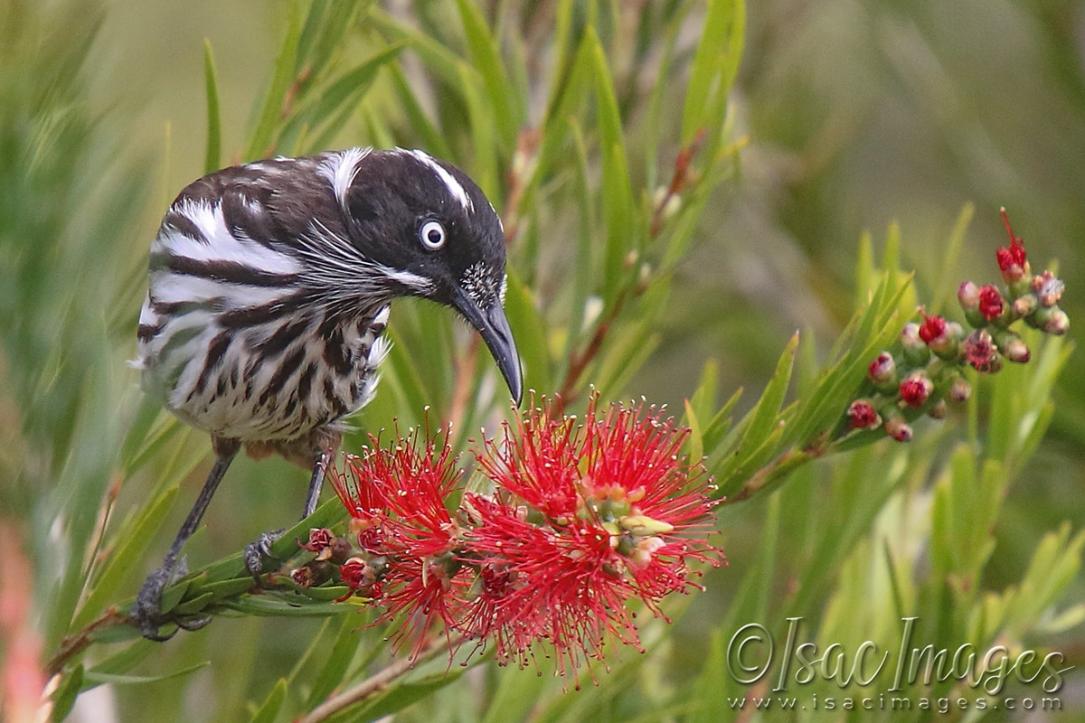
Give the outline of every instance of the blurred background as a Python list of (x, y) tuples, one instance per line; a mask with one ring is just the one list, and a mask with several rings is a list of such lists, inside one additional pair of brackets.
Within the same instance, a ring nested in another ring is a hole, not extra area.
[[(857, 242), (869, 230), (879, 246), (891, 222), (901, 225), (903, 269), (916, 269), (918, 298), (929, 298), (942, 275), (994, 282), (993, 249), (1004, 241), (997, 208), (1005, 205), (1037, 268), (1055, 259), (1069, 290), (1063, 304), (1075, 324), (1085, 316), (1085, 3), (1069, 0), (760, 0), (749, 4), (745, 50), (730, 106), (734, 137), (746, 139), (736, 178), (719, 187), (678, 270), (660, 344), (625, 391), (682, 408), (708, 358), (719, 362), (721, 390), (761, 388), (787, 337), (796, 329), (810, 330), (824, 351), (853, 312)], [(107, 3), (81, 17), (77, 4), (47, 36), (64, 35), (73, 46), (88, 40), (91, 23), (101, 20), (84, 73), (91, 115), (79, 134), (95, 141), (77, 155), (84, 172), (67, 197), (43, 198), (20, 186), (17, 169), (8, 168), (4, 204), (46, 206), (39, 219), (82, 207), (83, 198), (107, 188), (106, 213), (88, 221), (86, 244), (68, 258), (40, 260), (52, 279), (43, 287), (10, 286), (0, 291), (6, 313), (29, 295), (62, 290), (66, 277), (92, 276), (105, 289), (140, 266), (164, 209), (179, 189), (202, 173), (206, 127), (202, 45), (207, 38), (215, 50), (223, 126), (223, 159), (235, 159), (276, 55), (286, 20), (286, 4), (261, 0)], [(1042, 447), (1012, 485), (996, 530), (997, 546), (982, 583), (996, 590), (1018, 579), (1041, 535), (1063, 521), (1085, 527), (1085, 377), (1078, 352), (1059, 381), (1054, 421)], [(219, 719), (230, 720), (254, 691), (264, 691), (318, 622), (217, 621), (209, 634), (184, 636), (170, 645), (179, 662), (215, 657), (215, 670), (249, 668), (252, 676), (216, 679), (216, 672), (201, 671), (184, 686), (163, 683), (135, 688), (117, 686), (93, 699), (106, 710), (139, 711), (159, 720), (184, 720), (212, 696)], [(204, 561), (239, 546), (294, 512), (303, 492), (300, 474), (278, 461), (243, 461), (232, 470), (189, 554)], [(680, 621), (674, 657), (678, 670), (695, 670), (706, 622), (726, 610), (730, 587), (755, 557), (765, 501), (725, 511), (725, 545), (733, 567), (709, 576), (710, 594)], [(3, 502), (7, 514), (33, 514), (35, 490), (20, 484), (29, 436), (14, 399), (0, 390), (0, 474), (8, 475)], [(48, 364), (50, 343), (85, 343), (46, 320), (24, 323), (3, 321), (17, 351), (0, 357), (0, 380), (5, 388), (28, 382), (17, 354)], [(80, 395), (108, 394), (130, 407), (139, 399), (136, 374), (115, 362), (133, 356), (135, 339), (120, 335), (127, 347), (83, 382)], [(99, 423), (102, 443), (122, 443), (122, 420), (73, 420), (59, 407), (40, 412), (39, 429)], [(178, 504), (154, 544), (164, 550), (206, 468), (194, 457)], [(943, 249), (966, 203), (975, 210), (956, 269), (943, 269)], [(438, 3), (382, 2), (393, 16), (439, 18)], [(619, 59), (614, 70), (632, 107), (660, 78), (623, 78)], [(364, 119), (358, 118), (336, 135), (337, 146), (374, 142)], [(699, 34), (698, 2), (675, 41), (687, 59)], [(1085, 660), (1085, 629), (1079, 624), (1057, 639), (1060, 647)], [(15, 64), (14, 44), (0, 53), (10, 88), (14, 76), (54, 71)], [(108, 310), (109, 323), (129, 324), (139, 309), (135, 298), (131, 308)], [(1085, 711), (1085, 692), (1079, 679), (1066, 695)], [(654, 3), (628, 2), (620, 15), (632, 17)], [(1070, 601), (1085, 598), (1081, 575), (1071, 584)], [(203, 454), (204, 438), (193, 432), (186, 449)], [(141, 492), (128, 485), (121, 501), (137, 504)], [(371, 52), (357, 39), (349, 52), (363, 58)], [(545, 16), (547, 1), (523, 3)], [(506, 3), (483, 2), (488, 17)], [(88, 346), (87, 365), (104, 358)]]

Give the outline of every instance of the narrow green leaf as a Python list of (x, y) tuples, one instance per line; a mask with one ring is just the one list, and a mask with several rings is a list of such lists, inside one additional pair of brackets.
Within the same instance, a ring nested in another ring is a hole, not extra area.
[(258, 117), (258, 121), (247, 148), (245, 160), (254, 160), (265, 156), (275, 150), (271, 146), (275, 130), (281, 119), (283, 102), (290, 85), (294, 81), (298, 45), (301, 29), (301, 23), (297, 3), (291, 3), (288, 19), (288, 26), (275, 63), (273, 74)]
[(608, 303), (614, 303), (622, 281), (634, 272), (636, 267), (628, 264), (627, 253), (638, 246), (633, 214), (634, 206), (630, 184), (622, 121), (614, 91), (614, 84), (603, 48), (593, 28), (589, 27), (584, 36), (590, 50), (598, 119), (598, 127), (602, 157), (602, 189), (603, 219), (607, 227), (605, 253), (604, 296)]
[(388, 70), (399, 101), (399, 106), (405, 114), (414, 132), (422, 140), (422, 146), (437, 156), (444, 158), (451, 158), (453, 154), (445, 136), (430, 119), (418, 99), (413, 88), (406, 78), (399, 63), (392, 63), (388, 65)]
[(492, 106), (500, 139), (506, 149), (511, 150), (515, 145), (520, 123), (519, 103), (516, 88), (509, 79), (496, 39), (487, 24), (479, 5), (472, 0), (455, 0), (463, 27), (468, 49), (475, 69), (480, 73)]
[(205, 173), (209, 173), (221, 167), (221, 123), (217, 74), (210, 39), (204, 38), (204, 67), (207, 125), (207, 137), (204, 167)]
[(525, 389), (533, 389), (547, 393), (551, 389), (550, 358), (547, 346), (547, 332), (543, 317), (537, 308), (531, 291), (520, 279), (515, 270), (510, 268), (508, 272), (508, 279), (506, 297), (506, 309), (511, 327), (516, 330), (516, 342), (524, 367)]
[(86, 681), (95, 685), (108, 684), (130, 684), (137, 685), (158, 682), (183, 677), (210, 665), (210, 661), (203, 661), (171, 672), (149, 676), (139, 676), (103, 673), (88, 671), (85, 677)]
[(361, 641), (357, 628), (362, 624), (357, 616), (344, 615), (336, 628), (335, 636), (326, 660), (316, 677), (311, 683), (311, 687), (305, 703), (306, 709), (312, 709), (331, 694), (343, 681)]
[(700, 129), (704, 128), (709, 121), (705, 110), (717, 95), (727, 93), (738, 66), (745, 23), (745, 6), (743, 0), (710, 0), (701, 36), (690, 71), (690, 79), (687, 86), (682, 121), (682, 138), (684, 143), (689, 143)]
[(63, 676), (60, 684), (52, 696), (53, 707), (50, 716), (50, 720), (58, 722), (64, 720), (71, 711), (82, 686), (84, 675), (84, 669), (82, 665), (77, 665), (74, 669)]
[(305, 598), (298, 596), (294, 602), (288, 602), (279, 598), (266, 594), (258, 596), (245, 596), (241, 598), (224, 601), (221, 606), (244, 614), (257, 616), (306, 617), (322, 617), (349, 613), (353, 608), (347, 604), (321, 603), (316, 602), (310, 603), (304, 602)]
[(684, 400), (685, 420), (690, 430), (690, 435), (687, 443), (689, 459), (695, 464), (704, 458), (704, 442), (700, 424), (693, 406), (689, 400)]
[(151, 505), (147, 506), (121, 540), (120, 545), (110, 557), (104, 569), (73, 622), (73, 626), (79, 628), (83, 627), (102, 611), (111, 601), (117, 599), (120, 585), (134, 570), (139, 568), (138, 562), (147, 551), (148, 542), (155, 537), (172, 507), (178, 492), (177, 486), (172, 486), (160, 495)]
[(353, 713), (352, 720), (375, 720), (387, 717), (426, 697), (430, 696), (457, 681), (463, 673), (462, 669), (433, 674), (414, 681), (399, 683), (387, 692)]
[(287, 690), (287, 682), (285, 678), (279, 678), (268, 695), (263, 703), (251, 718), (251, 723), (273, 723), (277, 718), (286, 698)]

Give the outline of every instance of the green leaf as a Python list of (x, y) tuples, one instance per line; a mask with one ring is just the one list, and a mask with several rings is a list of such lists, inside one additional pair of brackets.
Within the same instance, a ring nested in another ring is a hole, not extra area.
[(602, 190), (603, 220), (607, 226), (604, 275), (604, 296), (608, 303), (614, 303), (623, 280), (635, 272), (636, 264), (631, 268), (626, 254), (637, 247), (636, 228), (634, 224), (634, 206), (630, 184), (621, 117), (614, 91), (614, 86), (604, 51), (593, 28), (589, 27), (584, 35), (589, 47), (597, 106), (598, 126), (602, 156)]
[(494, 199), (495, 203), (501, 203), (503, 195), (498, 172), (496, 150), (494, 142), (495, 128), (495, 115), (493, 106), (486, 98), (483, 89), (483, 81), (476, 70), (461, 62), (458, 67), (460, 80), (457, 85), (462, 91), (469, 115), (469, 126), (475, 158), (471, 167), (476, 181), (489, 198)]
[(716, 119), (709, 119), (707, 110), (714, 99), (725, 98), (733, 82), (741, 56), (745, 24), (745, 4), (743, 0), (711, 0), (709, 4), (701, 36), (690, 71), (690, 80), (687, 86), (682, 119), (682, 140), (687, 144), (694, 138), (697, 132)]
[(110, 557), (96, 583), (73, 622), (74, 627), (83, 627), (102, 611), (109, 602), (117, 598), (120, 585), (138, 567), (138, 563), (146, 552), (149, 543), (161, 530), (162, 524), (172, 508), (178, 492), (177, 486), (171, 486), (146, 507), (120, 539), (120, 545)]
[(744, 470), (754, 466), (755, 459), (767, 457), (766, 449), (771, 452), (773, 436), (778, 439), (784, 432), (778, 417), (782, 403), (789, 387), (795, 354), (800, 338), (797, 331), (791, 338), (777, 362), (775, 370), (759, 400), (744, 420), (742, 433), (733, 452), (717, 474), (721, 482), (720, 494), (725, 496), (733, 493), (743, 481)]
[(287, 682), (285, 678), (279, 678), (261, 706), (254, 714), (251, 719), (251, 723), (274, 723), (285, 701), (287, 692)]
[(223, 607), (246, 615), (291, 617), (292, 618), (319, 617), (344, 614), (353, 611), (352, 605), (316, 602), (309, 603), (306, 598), (299, 596), (296, 601), (290, 602), (267, 594), (257, 596), (247, 595), (240, 598), (227, 600), (221, 603)]
[(84, 675), (84, 669), (82, 665), (78, 665), (64, 676), (51, 698), (53, 706), (50, 716), (50, 720), (59, 722), (65, 719), (72, 710), (77, 696), (82, 686)]
[(475, 69), (480, 73), (492, 106), (500, 139), (506, 150), (514, 147), (520, 124), (520, 105), (516, 87), (509, 79), (496, 39), (487, 24), (478, 3), (469, 0), (455, 0), (463, 27), (468, 49)]
[(360, 624), (357, 617), (345, 614), (336, 628), (335, 635), (327, 658), (316, 677), (312, 681), (305, 705), (306, 709), (312, 709), (331, 694), (343, 681), (357, 650), (360, 648), (361, 639), (357, 631)]
[(298, 132), (303, 125), (313, 129), (321, 129), (322, 137), (329, 137), (338, 131), (351, 113), (339, 113), (352, 110), (358, 106), (371, 87), (381, 68), (395, 59), (402, 49), (402, 45), (396, 44), (387, 46), (353, 68), (343, 73), (310, 101), (297, 110), (294, 116), (285, 126), (280, 137), (280, 146), (290, 136)]
[(413, 131), (421, 140), (421, 146), (428, 149), (433, 153), (442, 158), (451, 158), (453, 154), (445, 135), (434, 124), (430, 119), (418, 99), (413, 88), (407, 80), (399, 63), (389, 64), (388, 69), (401, 109), (407, 117)]
[(520, 279), (515, 270), (510, 268), (507, 275), (506, 310), (511, 328), (516, 329), (516, 342), (524, 367), (524, 388), (546, 392), (551, 389), (550, 360), (547, 345), (547, 332), (543, 317), (537, 308), (531, 291)]
[(221, 155), (221, 122), (217, 76), (210, 39), (204, 38), (204, 68), (207, 122), (207, 137), (204, 167), (205, 173), (209, 173), (221, 167), (220, 159)]
[(420, 700), (429, 696), (457, 681), (462, 674), (462, 669), (447, 672), (437, 673), (413, 681), (399, 683), (385, 693), (352, 714), (351, 720), (377, 720), (393, 714)]
[(298, 43), (301, 31), (301, 25), (297, 3), (290, 3), (287, 30), (276, 60), (271, 81), (265, 96), (255, 129), (252, 134), (245, 156), (245, 160), (253, 160), (264, 157), (275, 150), (271, 146), (276, 126), (279, 124), (285, 96), (295, 76)]
[(210, 660), (199, 662), (181, 669), (157, 675), (147, 676), (139, 676), (103, 673), (88, 671), (86, 675), (86, 681), (95, 685), (108, 684), (114, 684), (137, 685), (158, 682), (183, 677), (210, 665)]

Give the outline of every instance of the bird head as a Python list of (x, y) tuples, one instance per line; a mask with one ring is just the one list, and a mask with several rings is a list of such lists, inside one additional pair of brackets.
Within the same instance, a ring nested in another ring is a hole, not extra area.
[(518, 405), (522, 397), (522, 375), (519, 357), (504, 309), (506, 255), (503, 229), (497, 213), (480, 188), (462, 171), (421, 151), (394, 150), (370, 152), (356, 162), (350, 177), (342, 179), (340, 201), (348, 215), (347, 224), (351, 239), (374, 265), (392, 294), (420, 296), (457, 310), (483, 338)]

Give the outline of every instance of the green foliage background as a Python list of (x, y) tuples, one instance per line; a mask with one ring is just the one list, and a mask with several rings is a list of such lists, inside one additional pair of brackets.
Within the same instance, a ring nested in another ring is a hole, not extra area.
[[(787, 615), (804, 615), (810, 638), (854, 647), (869, 638), (892, 648), (902, 615), (920, 616), (918, 639), (951, 649), (964, 642), (1064, 651), (1073, 666), (1085, 659), (1082, 553), (1085, 386), (1070, 344), (1030, 338), (1035, 359), (982, 385), (965, 414), (918, 426), (917, 442), (903, 448), (867, 435), (833, 447), (823, 443), (861, 379), (865, 361), (892, 338), (920, 300), (946, 305), (958, 279), (994, 280), (998, 205), (1008, 206), (1037, 266), (1059, 258), (1071, 319), (1085, 318), (1080, 240), (1085, 234), (1085, 72), (1079, 50), (1085, 11), (1071, 2), (737, 2), (407, 2), (41, 4), (8, 0), (0, 16), (0, 517), (21, 534), (34, 570), (34, 615), (47, 659), (69, 635), (131, 596), (167, 546), (207, 468), (207, 441), (144, 401), (124, 360), (131, 357), (149, 239), (174, 192), (208, 168), (260, 156), (358, 144), (420, 146), (463, 165), (484, 187), (513, 231), (509, 313), (525, 358), (528, 387), (583, 396), (590, 382), (608, 399), (640, 394), (670, 407), (695, 429), (689, 452), (704, 456), (731, 503), (720, 508), (721, 542), (733, 564), (706, 576), (707, 593), (671, 604), (675, 626), (645, 621), (646, 656), (621, 650), (582, 692), (544, 673), (430, 662), (344, 719), (396, 714), (403, 720), (729, 720), (726, 696), (744, 693), (723, 671), (726, 641), (739, 624), (756, 621), (781, 634)], [(313, 600), (298, 608), (233, 593), (207, 603), (206, 584), (234, 580), (236, 561), (227, 560), (175, 595), (189, 605), (213, 604), (212, 627), (158, 646), (114, 630), (65, 665), (55, 698), (58, 716), (76, 701), (128, 720), (290, 720), (390, 660), (379, 631), (357, 632), (363, 619)], [(393, 313), (394, 349), (379, 396), (357, 419), (367, 429), (418, 421), (426, 404), (437, 418), (455, 417), (462, 438), (504, 414), (493, 370), (466, 331), (430, 305), (400, 301)], [(294, 515), (303, 495), (303, 474), (275, 460), (236, 464), (187, 553), (196, 570)], [(662, 213), (657, 190), (671, 182), (676, 158), (694, 143), (696, 151), (676, 209)], [(1063, 693), (1066, 708), (1085, 712), (1085, 688), (1074, 674)], [(912, 693), (939, 696), (962, 692), (944, 685)], [(829, 684), (803, 689), (833, 695)]]

